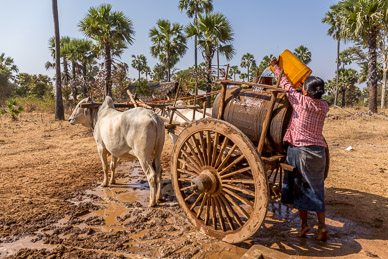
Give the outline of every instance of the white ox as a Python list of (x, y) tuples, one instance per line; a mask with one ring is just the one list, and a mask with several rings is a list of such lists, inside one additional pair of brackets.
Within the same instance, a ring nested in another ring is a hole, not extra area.
[(150, 198), (149, 207), (154, 206), (161, 197), (161, 155), (165, 138), (164, 124), (162, 119), (153, 111), (139, 107), (122, 112), (118, 111), (114, 108), (113, 100), (108, 96), (97, 112), (97, 109), (81, 108), (80, 104), (90, 101), (90, 98), (86, 98), (79, 102), (68, 120), (72, 125), (77, 124), (81, 124), (94, 130), (93, 134), (97, 145), (98, 152), (102, 162), (104, 175), (104, 179), (101, 186), (106, 187), (108, 184), (108, 168), (107, 155), (111, 153), (112, 157), (110, 165), (111, 173), (109, 184), (115, 184), (115, 174), (116, 164), (119, 158), (130, 159), (136, 157), (139, 161), (142, 168), (147, 178), (150, 188)]

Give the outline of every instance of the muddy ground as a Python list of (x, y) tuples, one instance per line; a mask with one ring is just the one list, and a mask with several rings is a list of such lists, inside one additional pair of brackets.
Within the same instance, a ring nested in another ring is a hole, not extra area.
[[(327, 223), (329, 230), (329, 239), (326, 243), (315, 241), (316, 226), (304, 240), (297, 237), (298, 217), (294, 210), (281, 205), (275, 200), (271, 202), (265, 222), (254, 237), (238, 245), (227, 244), (200, 233), (191, 225), (177, 203), (172, 190), (169, 172), (169, 165), (172, 143), (167, 139), (163, 155), (163, 201), (156, 208), (148, 209), (149, 193), (148, 184), (138, 164), (130, 161), (122, 161), (118, 168), (118, 184), (108, 188), (100, 188), (103, 176), (91, 131), (81, 126), (72, 126), (65, 122), (51, 120), (53, 116), (42, 113), (24, 113), (16, 123), (6, 116), (0, 118), (0, 257), (21, 258), (157, 258), (161, 257), (176, 258), (240, 258), (253, 244), (260, 244), (296, 257), (388, 258), (388, 121), (382, 117), (369, 117), (362, 114), (349, 116), (348, 112), (333, 110), (326, 122), (324, 133), (330, 148), (331, 156), (331, 166), (326, 185)], [(311, 222), (315, 222), (314, 214), (310, 214)], [(353, 150), (346, 150), (351, 145)]]

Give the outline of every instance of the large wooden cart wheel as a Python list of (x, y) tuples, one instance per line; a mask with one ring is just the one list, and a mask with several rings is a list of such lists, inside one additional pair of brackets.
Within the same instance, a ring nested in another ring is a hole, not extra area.
[(195, 122), (187, 126), (181, 133), (174, 147), (171, 170), (174, 189), (178, 201), (190, 220), (200, 231), (229, 243), (238, 243), (252, 236), (260, 227), (266, 215), (268, 206), (269, 194), (267, 179), (262, 162), (250, 140), (238, 128), (227, 122), (211, 118), (207, 118)]

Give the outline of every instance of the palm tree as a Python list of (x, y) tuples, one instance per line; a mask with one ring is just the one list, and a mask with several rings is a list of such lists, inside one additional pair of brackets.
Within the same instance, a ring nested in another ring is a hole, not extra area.
[[(202, 55), (205, 60), (206, 65), (207, 69), (207, 84), (206, 89), (207, 93), (211, 92), (211, 70), (212, 60), (216, 51), (218, 45), (220, 54), (225, 55), (226, 59), (229, 60), (233, 57), (234, 53), (235, 53), (232, 45), (233, 37), (233, 33), (229, 22), (223, 14), (217, 13), (203, 16), (198, 14), (199, 19), (197, 24), (190, 24), (186, 29), (187, 36), (190, 37), (197, 35), (198, 39), (198, 46), (202, 51)], [(207, 107), (211, 107), (211, 98), (208, 94), (206, 98)]]
[(249, 72), (250, 68), (254, 62), (255, 62), (254, 57), (251, 53), (247, 53), (243, 55), (242, 58), (240, 66), (244, 68), (246, 67), (247, 69), (247, 81), (249, 81)]
[(349, 69), (341, 68), (339, 72), (340, 78), (341, 92), (342, 98), (341, 103), (341, 107), (344, 107), (346, 104), (346, 92), (350, 90), (353, 86), (354, 89), (354, 85), (358, 80), (358, 76), (357, 71), (353, 69)]
[[(71, 41), (70, 37), (66, 36), (60, 38), (60, 44), (59, 42), (60, 52), (60, 58), (62, 58), (62, 62), (64, 71), (62, 75), (61, 74), (61, 79), (64, 84), (64, 85), (68, 85), (71, 77), (69, 71), (69, 49), (68, 45), (69, 45)], [(49, 39), (49, 48), (51, 52), (51, 56), (55, 59), (55, 48), (56, 50), (55, 41), (55, 36)], [(52, 63), (48, 61), (45, 65), (46, 69), (46, 70), (51, 69), (55, 69), (56, 67), (56, 63)]]
[(60, 43), (59, 22), (58, 15), (57, 0), (52, 0), (52, 8), (54, 24), (55, 38), (55, 47), (56, 69), (56, 86), (55, 107), (55, 119), (60, 120), (64, 120), (64, 112), (62, 96), (61, 78), (60, 65)]
[(140, 78), (141, 74), (144, 70), (147, 65), (147, 61), (145, 56), (142, 54), (140, 55), (132, 55), (133, 60), (132, 61), (132, 67), (138, 70), (139, 77), (138, 75), (138, 80), (140, 83)]
[(338, 95), (339, 66), (340, 66), (339, 62), (340, 58), (339, 59), (340, 47), (340, 41), (341, 21), (340, 10), (338, 5), (334, 5), (330, 7), (330, 11), (326, 13), (324, 18), (322, 19), (322, 23), (326, 23), (331, 26), (328, 30), (328, 34), (334, 38), (337, 42), (337, 67), (336, 74), (337, 72), (336, 79), (337, 77), (335, 92), (335, 96), (334, 103), (335, 107), (337, 105)]
[(298, 46), (300, 47), (295, 48), (294, 52), (293, 54), (306, 65), (311, 62), (311, 53), (306, 46), (302, 45)]
[(233, 80), (236, 81), (236, 75), (241, 74), (241, 71), (239, 70), (237, 65), (233, 66), (231, 66), (229, 70), (229, 73), (232, 78), (233, 75)]
[[(197, 25), (198, 18), (198, 14), (202, 14), (203, 12), (208, 13), (210, 13), (213, 9), (213, 7), (212, 0), (180, 0), (179, 3), (179, 9), (181, 12), (186, 9), (186, 12), (190, 19), (194, 17), (193, 25)], [(197, 69), (197, 35), (194, 36), (195, 40), (195, 79), (196, 85), (198, 80)], [(197, 91), (197, 85), (195, 91), (197, 92), (194, 94), (198, 94)]]
[(74, 40), (76, 41), (77, 49), (77, 59), (79, 62), (80, 69), (82, 72), (83, 81), (83, 85), (82, 89), (83, 97), (87, 97), (88, 85), (88, 71), (91, 66), (96, 63), (97, 54), (94, 45), (91, 41), (83, 39), (81, 40)]
[(171, 69), (174, 63), (178, 62), (179, 58), (185, 54), (187, 49), (186, 39), (183, 33), (183, 26), (177, 23), (172, 24), (167, 20), (161, 20), (161, 19), (157, 21), (157, 27), (154, 27), (150, 30), (149, 35), (153, 44), (151, 48), (151, 53), (153, 57), (159, 57), (159, 60), (166, 65), (168, 73), (167, 79), (170, 83), (171, 75)]
[(368, 76), (369, 102), (368, 107), (371, 112), (377, 113), (377, 83), (378, 79), (377, 74), (377, 37), (388, 21), (388, 4), (386, 0), (344, 0), (339, 3), (340, 12), (343, 28), (341, 31), (341, 38), (348, 40), (363, 42), (368, 48)]
[(106, 74), (105, 79), (104, 96), (112, 96), (111, 68), (112, 64), (112, 49), (123, 49), (127, 47), (127, 44), (132, 44), (134, 39), (133, 38), (134, 33), (132, 21), (123, 14), (123, 12), (116, 11), (112, 11), (112, 6), (109, 4), (103, 4), (96, 8), (91, 6), (86, 16), (79, 24), (80, 30), (84, 32), (85, 35), (97, 41), (102, 51), (100, 52), (104, 55)]

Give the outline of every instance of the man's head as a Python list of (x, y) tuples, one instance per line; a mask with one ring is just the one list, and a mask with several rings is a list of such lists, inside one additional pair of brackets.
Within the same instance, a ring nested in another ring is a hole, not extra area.
[(306, 78), (303, 85), (303, 94), (306, 95), (310, 96), (312, 98), (317, 99), (321, 99), (321, 98), (325, 91), (324, 88), (324, 82), (321, 78), (314, 76), (310, 76)]

